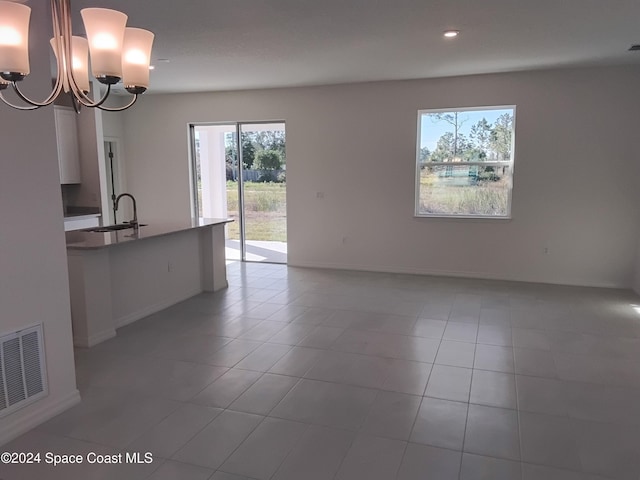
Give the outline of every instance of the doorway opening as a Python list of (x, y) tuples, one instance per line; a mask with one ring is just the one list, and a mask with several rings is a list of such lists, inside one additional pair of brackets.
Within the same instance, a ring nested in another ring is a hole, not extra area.
[(234, 222), (225, 227), (227, 260), (274, 263), (287, 263), (286, 192), (286, 135), (284, 122), (236, 122), (221, 124), (190, 124), (191, 145), (192, 201), (195, 216), (211, 218), (233, 218)]

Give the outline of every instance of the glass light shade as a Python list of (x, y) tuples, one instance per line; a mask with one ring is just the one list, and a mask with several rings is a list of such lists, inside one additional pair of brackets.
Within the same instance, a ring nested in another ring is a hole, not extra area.
[(93, 75), (97, 78), (112, 77), (122, 78), (122, 65), (121, 58), (127, 15), (114, 10), (99, 8), (88, 8), (80, 10), (87, 34)]
[[(90, 91), (88, 68), (88, 42), (85, 38), (77, 36), (72, 36), (72, 59), (71, 66), (77, 85), (82, 91), (86, 92)], [(63, 76), (63, 84), (65, 92), (69, 92), (70, 90), (69, 80), (65, 73)], [(58, 57), (57, 47), (55, 39), (54, 37), (50, 41), (52, 47), (55, 55)]]
[(154, 38), (154, 34), (147, 30), (136, 28), (125, 28), (124, 47), (122, 58), (123, 82), (126, 87), (141, 87), (145, 89), (149, 87), (149, 68), (151, 55), (151, 51)]
[(0, 1), (0, 72), (12, 72), (26, 74), (30, 73), (28, 46), (28, 34), (31, 8), (21, 4), (5, 1)]

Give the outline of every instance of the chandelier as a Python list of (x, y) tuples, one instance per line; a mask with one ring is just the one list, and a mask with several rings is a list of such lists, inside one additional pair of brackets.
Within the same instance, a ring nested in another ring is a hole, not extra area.
[[(74, 107), (77, 112), (81, 106), (96, 108), (108, 111), (122, 111), (133, 105), (139, 95), (145, 92), (149, 84), (149, 71), (151, 51), (154, 36), (152, 32), (143, 29), (126, 27), (127, 15), (117, 11), (101, 8), (88, 8), (80, 10), (87, 37), (72, 36), (72, 26), (70, 0), (51, 0), (53, 27), (53, 37), (50, 42), (56, 58), (57, 73), (52, 93), (41, 102), (30, 100), (20, 89), (19, 84), (30, 72), (28, 44), (31, 8), (22, 4), (0, 0), (0, 100), (17, 110), (34, 110), (51, 104), (64, 92), (72, 94)], [(122, 80), (125, 88), (133, 97), (127, 105), (119, 107), (108, 107), (104, 105), (114, 85)], [(91, 59), (91, 71), (96, 80), (107, 86), (106, 91), (98, 101), (90, 98), (89, 63), (89, 54)], [(8, 101), (2, 93), (11, 86), (24, 105), (15, 105)]]

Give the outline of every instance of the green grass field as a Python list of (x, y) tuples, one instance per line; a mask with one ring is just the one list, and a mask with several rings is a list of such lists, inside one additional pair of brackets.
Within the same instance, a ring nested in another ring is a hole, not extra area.
[(483, 181), (474, 186), (451, 186), (439, 185), (442, 180), (435, 175), (429, 174), (426, 169), (421, 172), (420, 207), (420, 212), (425, 213), (449, 215), (459, 214), (464, 215), (503, 216), (507, 215), (509, 190), (506, 176), (498, 181)]
[[(277, 241), (287, 242), (286, 227), (286, 183), (267, 183), (245, 182), (244, 191), (246, 240)], [(238, 202), (238, 182), (227, 181), (227, 199), (229, 216), (237, 221), (227, 225), (229, 238), (239, 240)]]

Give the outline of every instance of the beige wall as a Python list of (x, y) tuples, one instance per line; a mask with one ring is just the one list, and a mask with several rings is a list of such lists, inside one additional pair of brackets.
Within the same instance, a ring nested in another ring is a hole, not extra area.
[(125, 138), (123, 113), (119, 112), (112, 112), (105, 111), (101, 112), (102, 118), (103, 134), (105, 138), (112, 139), (122, 140)]
[(102, 141), (102, 114), (99, 110), (91, 108), (82, 108), (78, 117), (78, 133), (79, 151), (82, 175), (82, 181), (79, 186), (77, 196), (75, 199), (75, 205), (95, 207), (103, 209), (101, 194), (102, 187), (102, 183), (100, 170), (104, 161)]
[[(640, 101), (637, 88), (640, 68), (599, 68), (489, 75), (429, 80), (372, 83), (308, 88), (193, 94), (147, 95), (125, 115), (126, 149), (129, 189), (138, 195), (141, 221), (183, 218), (190, 214), (187, 122), (285, 120), (287, 124), (287, 153), (289, 264), (398, 272), (433, 273), (599, 286), (631, 286), (639, 231), (637, 178), (639, 170), (634, 140)], [(422, 109), (517, 104), (515, 174), (511, 221), (413, 218), (417, 110)]]
[[(35, 112), (17, 112), (1, 104), (0, 153), (0, 334), (10, 332), (39, 323), (44, 323), (45, 350), (48, 369), (49, 395), (42, 400), (0, 419), (0, 445), (80, 400), (75, 381), (62, 206), (56, 148), (54, 114), (52, 106)], [(31, 52), (32, 76), (26, 80), (25, 90), (39, 99), (46, 98), (48, 85), (48, 39), (34, 34), (33, 43), (43, 48)], [(47, 32), (50, 26), (45, 17), (46, 3), (33, 4), (32, 28), (36, 31)]]

